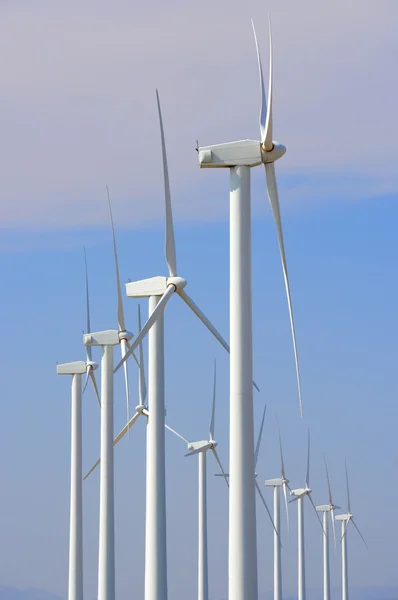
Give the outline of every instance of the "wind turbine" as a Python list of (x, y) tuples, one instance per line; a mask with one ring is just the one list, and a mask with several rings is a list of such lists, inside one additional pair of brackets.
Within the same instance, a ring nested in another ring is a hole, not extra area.
[(348, 477), (347, 464), (345, 464), (347, 495), (347, 504), (348, 512), (345, 514), (337, 515), (335, 520), (341, 521), (342, 527), (342, 600), (348, 600), (349, 596), (348, 577), (348, 568), (347, 545), (347, 531), (350, 521), (357, 531), (366, 547), (368, 547), (363, 536), (355, 522), (351, 509), (350, 495)]
[(252, 388), (252, 305), (250, 168), (265, 164), (268, 194), (277, 231), (290, 317), (299, 390), (300, 410), (302, 406), (298, 361), (290, 292), (274, 163), (285, 154), (287, 148), (273, 140), (272, 107), (272, 48), (270, 27), (270, 73), (267, 109), (261, 62), (255, 33), (260, 79), (261, 95), (260, 128), (261, 140), (243, 140), (198, 148), (200, 168), (228, 168), (230, 172), (230, 342), (231, 348), (230, 371), (230, 474), (229, 533), (229, 600), (258, 600), (255, 495), (252, 476), (254, 469), (253, 393)]
[(216, 387), (216, 361), (214, 367), (213, 396), (212, 408), (209, 432), (209, 440), (203, 440), (195, 442), (188, 442), (189, 453), (184, 456), (189, 456), (198, 455), (199, 462), (198, 501), (198, 600), (208, 600), (208, 555), (207, 532), (207, 480), (206, 457), (207, 452), (211, 450), (219, 466), (221, 472), (228, 486), (229, 484), (216, 449), (218, 442), (214, 440), (215, 417)]
[(289, 502), (297, 501), (298, 505), (298, 600), (305, 600), (306, 596), (305, 569), (305, 547), (304, 524), (304, 517), (303, 502), (305, 497), (309, 498), (322, 528), (322, 524), (311, 496), (312, 491), (309, 485), (310, 463), (310, 435), (308, 431), (308, 441), (307, 464), (305, 487), (291, 490), (291, 494), (295, 498)]
[(164, 380), (164, 309), (171, 296), (177, 293), (228, 352), (229, 346), (211, 323), (185, 291), (186, 280), (178, 276), (169, 180), (164, 132), (158, 92), (156, 92), (161, 135), (165, 196), (166, 232), (165, 254), (169, 272), (169, 277), (156, 277), (136, 282), (128, 283), (126, 287), (127, 297), (149, 297), (149, 318), (125, 355), (116, 367), (115, 372), (122, 366), (148, 332), (148, 400), (149, 414), (147, 432), (146, 531), (145, 568), (145, 600), (167, 600), (166, 527), (165, 460), (164, 430), (165, 425)]
[[(90, 377), (100, 405), (100, 401), (94, 373), (98, 365), (92, 361), (91, 352), (87, 354), (87, 360), (61, 364), (57, 364), (57, 375), (72, 375), (71, 406), (71, 468), (70, 491), (70, 524), (69, 555), (68, 600), (83, 600), (83, 521), (82, 498), (82, 377), (86, 373), (86, 381)], [(90, 331), (88, 281), (86, 255), (85, 253), (86, 296), (87, 330)]]
[(274, 533), (274, 600), (282, 600), (282, 579), (280, 535), (281, 530), (280, 523), (280, 488), (283, 488), (285, 503), (287, 523), (289, 529), (289, 520), (287, 494), (287, 489), (289, 489), (289, 481), (286, 477), (283, 454), (281, 437), (278, 423), (279, 444), (280, 448), (281, 468), (281, 477), (264, 481), (267, 487), (272, 487), (274, 491), (274, 515), (273, 520), (276, 530)]
[(332, 495), (330, 481), (326, 460), (324, 456), (325, 467), (328, 485), (329, 499), (329, 504), (316, 506), (316, 510), (324, 515), (322, 520), (324, 533), (323, 538), (323, 563), (324, 585), (324, 600), (330, 600), (330, 572), (329, 549), (329, 513), (332, 521), (335, 547), (336, 545), (335, 520), (335, 514), (334, 516), (335, 509), (341, 508), (335, 505), (334, 506)]
[[(114, 250), (118, 298), (118, 313), (119, 329), (88, 333), (83, 336), (84, 345), (88, 348), (99, 345), (102, 349), (101, 372), (101, 443), (100, 494), (99, 554), (98, 573), (98, 600), (115, 600), (115, 562), (114, 529), (115, 525), (114, 514), (114, 467), (113, 444), (114, 414), (114, 389), (113, 382), (114, 356), (113, 347), (121, 344), (122, 357), (126, 346), (133, 335), (125, 329), (123, 304), (121, 299), (120, 282), (112, 215), (108, 189), (107, 188), (111, 220)], [(128, 404), (128, 384), (127, 373), (125, 370), (125, 382)]]

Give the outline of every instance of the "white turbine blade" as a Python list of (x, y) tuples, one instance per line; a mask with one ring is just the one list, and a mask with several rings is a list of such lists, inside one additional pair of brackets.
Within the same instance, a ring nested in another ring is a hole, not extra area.
[(306, 495), (307, 495), (316, 514), (316, 515), (321, 527), (324, 534), (326, 537), (326, 533), (323, 527), (323, 525), (318, 512), (311, 496), (311, 493), (307, 493)]
[[(88, 273), (86, 250), (84, 247), (85, 272), (86, 297), (86, 333), (90, 333), (91, 330), (90, 319), (89, 292)], [(90, 361), (92, 360), (92, 355), (91, 346), (86, 346), (86, 352), (87, 360)], [(87, 378), (84, 388), (85, 389), (87, 382)], [(84, 389), (83, 392), (84, 394)]]
[(94, 371), (91, 367), (90, 372), (90, 377), (96, 396), (99, 406), (100, 408), (101, 406), (101, 402), (99, 393), (95, 377)]
[(166, 424), (165, 423), (165, 428), (168, 430), (176, 436), (182, 440), (188, 445), (189, 443), (189, 441), (183, 437), (183, 436)]
[[(139, 368), (139, 399), (140, 405), (144, 405), (145, 403), (147, 393), (145, 371), (144, 358), (142, 340), (139, 345), (139, 364), (138, 362)], [(141, 320), (141, 316), (140, 305), (138, 305), (138, 333), (140, 333), (142, 328)]]
[(307, 458), (307, 462), (306, 481), (306, 485), (309, 489), (310, 471), (310, 432), (308, 429), (308, 443)]
[(331, 516), (332, 522), (333, 531), (335, 550), (337, 546), (336, 541), (336, 537), (335, 520), (335, 510), (333, 507), (330, 512), (331, 512)]
[(221, 475), (223, 476), (227, 486), (229, 489), (229, 482), (228, 477), (229, 477), (225, 472), (223, 468), (218, 454), (215, 448), (212, 448), (212, 451), (221, 471)]
[[(130, 417), (130, 410), (129, 391), (128, 368), (127, 362), (124, 362), (124, 366), (123, 364), (124, 370), (125, 385), (126, 397), (126, 408), (127, 422), (129, 421)], [(126, 354), (128, 349), (127, 346), (127, 341), (126, 339), (122, 339), (120, 345), (121, 348), (121, 352), (122, 360)]]
[(83, 395), (86, 389), (90, 375), (90, 372), (92, 368), (91, 365), (88, 365), (86, 369), (86, 375), (82, 391), (82, 395)]
[(268, 195), (276, 227), (283, 272), (288, 305), (294, 352), (299, 398), (301, 417), (303, 413), (299, 365), (297, 349), (295, 329), (288, 274), (285, 252), (280, 209), (278, 192), (276, 180), (274, 163), (266, 163), (265, 168), (267, 184)]
[(328, 486), (329, 498), (329, 502), (330, 506), (333, 506), (333, 502), (331, 488), (329, 474), (326, 459), (325, 454), (324, 457), (324, 462), (326, 471)]
[(265, 404), (262, 419), (261, 423), (258, 437), (255, 450), (255, 467), (256, 467), (258, 459), (262, 438), (264, 424), (267, 406)]
[(362, 540), (366, 547), (367, 549), (368, 547), (368, 546), (361, 532), (356, 524), (354, 519), (353, 518), (351, 519), (352, 523), (356, 529)]
[[(140, 365), (140, 364), (136, 355), (133, 351), (132, 354), (132, 355), (139, 369)], [(130, 350), (131, 346), (131, 345), (128, 340), (126, 340), (126, 344), (128, 349)]]
[[(176, 291), (182, 299), (203, 323), (225, 349), (230, 354), (230, 346), (207, 318), (201, 310), (184, 290)], [(253, 380), (253, 385), (258, 392), (261, 392), (258, 386)]]
[(287, 490), (287, 485), (284, 481), (283, 486), (284, 495), (285, 503), (286, 515), (287, 521), (287, 525), (288, 533), (290, 533), (290, 529), (289, 514), (288, 509)]
[(347, 490), (347, 491), (348, 513), (351, 514), (351, 509), (350, 494), (348, 476), (347, 464), (345, 461), (346, 484)]
[(255, 480), (255, 486), (258, 493), (262, 501), (267, 512), (275, 532), (277, 534), (279, 541), (280, 545), (282, 546), (280, 538), (279, 533), (277, 530), (270, 511), (264, 497), (258, 484), (257, 480)]
[[(141, 413), (135, 413), (135, 414), (121, 431), (115, 439), (114, 438), (113, 445), (115, 446), (136, 421)], [(99, 464), (100, 464), (101, 460), (100, 457), (97, 461), (84, 477), (83, 479), (86, 480), (89, 476), (96, 468)]]
[(272, 112), (272, 108), (273, 100), (272, 102), (273, 90), (273, 60), (272, 45), (272, 41), (271, 20), (269, 15), (269, 41), (270, 45), (269, 56), (269, 77), (268, 100), (268, 105), (267, 118), (265, 126), (265, 137), (264, 146), (266, 151), (272, 150), (274, 145), (272, 139), (273, 133)]
[(289, 500), (289, 503), (293, 503), (297, 501), (298, 501), (299, 497), (300, 496), (295, 496), (293, 499)]
[[(281, 471), (282, 477), (285, 481), (286, 477), (284, 461), (283, 453), (281, 436), (280, 429), (279, 420), (277, 416), (277, 421), (278, 433), (280, 450), (281, 464)], [(285, 494), (286, 492), (286, 484), (284, 484), (285, 490)]]
[(134, 351), (153, 325), (159, 316), (164, 310), (167, 303), (175, 291), (175, 285), (169, 285), (167, 289), (163, 295), (140, 332), (136, 337), (130, 347), (128, 351), (123, 358), (114, 369), (114, 373), (117, 372), (127, 359)]
[(166, 233), (165, 252), (170, 276), (173, 277), (177, 276), (176, 252), (175, 243), (173, 223), (169, 179), (164, 131), (159, 97), (158, 90), (156, 90), (157, 101), (159, 118), (161, 137), (162, 154), (164, 178), (165, 198), (166, 228)]
[(214, 440), (215, 415), (216, 392), (216, 359), (214, 362), (214, 367), (213, 388), (213, 393), (212, 410), (210, 424), (209, 428), (210, 440)]
[(261, 58), (254, 23), (252, 19), (252, 25), (256, 48), (260, 81), (261, 101), (259, 120), (261, 141), (262, 144), (265, 144), (266, 134), (267, 104), (265, 90)]
[(118, 305), (118, 319), (119, 327), (120, 331), (125, 331), (126, 329), (125, 325), (123, 303), (122, 299), (120, 277), (118, 260), (116, 242), (112, 210), (110, 196), (108, 187), (106, 184), (106, 189), (108, 201), (110, 217), (112, 233), (114, 256), (115, 266), (117, 287)]
[(92, 467), (86, 474), (83, 479), (84, 480), (86, 480), (97, 467), (100, 463), (100, 459), (97, 460), (97, 461)]

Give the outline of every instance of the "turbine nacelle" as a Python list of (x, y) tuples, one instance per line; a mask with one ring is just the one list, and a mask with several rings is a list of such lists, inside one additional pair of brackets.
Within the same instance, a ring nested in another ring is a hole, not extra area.
[(59, 375), (70, 375), (81, 374), (81, 375), (86, 373), (87, 365), (86, 361), (77, 361), (73, 362), (59, 364), (56, 365), (57, 373)]
[(202, 441), (193, 442), (189, 442), (188, 447), (189, 453), (184, 456), (191, 456), (198, 453), (205, 452), (211, 449), (215, 449), (218, 444), (216, 441), (212, 440), (200, 440)]
[(111, 346), (118, 345), (122, 339), (130, 340), (133, 336), (133, 334), (127, 331), (111, 330), (107, 330), (99, 332), (84, 334), (83, 337), (83, 342), (85, 346)]
[(290, 494), (295, 497), (300, 498), (310, 494), (312, 490), (308, 487), (308, 486), (304, 488), (300, 488), (293, 490), (290, 491)]
[(177, 292), (183, 290), (187, 284), (186, 280), (180, 277), (168, 277), (158, 276), (156, 277), (150, 278), (126, 284), (126, 293), (128, 297), (141, 298), (155, 296), (160, 296), (164, 294), (169, 286), (172, 284)]
[(276, 479), (265, 480), (265, 485), (269, 487), (279, 487), (284, 485), (284, 483), (288, 484), (288, 480), (284, 480), (283, 478), (274, 478)]
[(272, 150), (266, 151), (260, 141), (256, 140), (247, 139), (238, 141), (203, 147), (198, 148), (199, 160), (199, 164), (201, 168), (229, 168), (239, 166), (255, 167), (263, 163), (269, 163), (274, 162), (283, 156), (286, 152), (286, 147), (277, 142), (273, 142)]
[(349, 513), (345, 514), (336, 515), (335, 519), (339, 521), (348, 521), (352, 519), (353, 515)]

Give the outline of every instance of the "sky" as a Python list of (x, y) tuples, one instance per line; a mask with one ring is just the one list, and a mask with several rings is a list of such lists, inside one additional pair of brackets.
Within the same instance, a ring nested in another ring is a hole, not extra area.
[[(1, 450), (0, 585), (43, 588), (65, 597), (67, 593), (70, 423), (70, 379), (56, 376), (56, 363), (84, 359), (85, 301), (83, 247), (87, 248), (93, 330), (113, 328), (117, 323), (116, 287), (105, 188), (109, 184), (113, 204), (122, 282), (165, 274), (163, 186), (155, 87), (160, 91), (168, 152), (179, 271), (188, 282), (187, 291), (227, 339), (229, 326), (228, 173), (199, 170), (195, 146), (258, 136), (259, 86), (250, 18), (254, 17), (265, 66), (268, 54), (267, 10), (272, 14), (275, 67), (274, 135), (289, 148), (277, 168), (302, 378), (304, 420), (300, 419), (290, 328), (276, 236), (266, 197), (263, 169), (252, 171), (254, 375), (261, 391), (255, 395), (255, 431), (266, 402), (267, 415), (257, 472), (260, 481), (280, 474), (276, 413), (281, 425), (287, 475), (294, 488), (305, 483), (307, 429), (311, 431), (311, 483), (315, 503), (328, 502), (323, 453), (327, 456), (335, 502), (346, 510), (344, 459), (348, 463), (353, 514), (370, 548), (366, 548), (353, 528), (348, 534), (351, 587), (385, 598), (397, 597), (396, 548), (397, 517), (390, 502), (398, 494), (396, 430), (397, 419), (396, 342), (398, 334), (396, 261), (398, 205), (395, 54), (398, 7), (393, 0), (341, 2), (236, 2), (143, 2), (72, 0), (68, 3), (0, 1), (0, 166), (0, 271), (3, 284), (2, 345), (0, 351), (3, 400), (0, 404)], [(167, 422), (190, 440), (206, 438), (210, 421), (213, 361), (216, 357), (219, 372), (215, 431), (223, 464), (228, 466), (228, 358), (180, 299), (173, 297), (166, 309), (166, 388)], [(140, 421), (115, 450), (116, 527), (116, 581), (118, 598), (142, 595), (144, 578), (145, 428)], [(197, 492), (197, 460), (184, 458), (185, 444), (170, 434), (166, 437), (169, 596), (179, 598), (196, 594)], [(227, 493), (208, 457), (210, 593), (212, 600), (227, 598)], [(85, 596), (94, 599), (97, 585), (99, 473), (84, 484)], [(258, 503), (257, 522), (260, 596), (269, 595), (272, 588), (272, 529), (262, 506)], [(309, 505), (306, 509), (307, 584), (312, 590), (322, 587), (322, 532)], [(84, 468), (90, 468), (99, 451), (99, 413), (95, 397), (90, 389), (84, 396)], [(287, 597), (296, 594), (296, 506), (290, 506), (291, 532), (283, 531), (284, 589)], [(116, 376), (115, 433), (124, 426), (126, 415), (123, 380)], [(125, 299), (126, 320), (130, 330), (137, 331), (137, 301)], [(331, 563), (333, 588), (339, 588), (340, 544)], [(129, 367), (133, 407), (138, 399), (137, 373), (133, 362)], [(264, 489), (271, 506), (272, 494)]]

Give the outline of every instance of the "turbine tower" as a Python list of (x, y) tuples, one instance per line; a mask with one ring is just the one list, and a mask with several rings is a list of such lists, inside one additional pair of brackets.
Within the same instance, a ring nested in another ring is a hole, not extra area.
[[(114, 355), (113, 347), (120, 344), (123, 357), (129, 340), (134, 336), (125, 329), (123, 304), (121, 296), (119, 271), (116, 248), (112, 214), (108, 188), (107, 189), (113, 240), (118, 300), (118, 313), (119, 329), (88, 333), (83, 336), (84, 344), (89, 350), (91, 346), (100, 346), (102, 350), (101, 371), (101, 438), (100, 497), (99, 552), (98, 575), (98, 600), (115, 600), (115, 549), (114, 530), (115, 526), (114, 511), (114, 467), (113, 444), (114, 418), (114, 388), (113, 383)], [(125, 384), (128, 404), (128, 385), (127, 372), (125, 369)]]
[(211, 450), (219, 466), (221, 472), (228, 486), (229, 484), (216, 449), (218, 443), (214, 440), (215, 418), (216, 388), (216, 361), (214, 367), (213, 396), (212, 408), (209, 432), (209, 440), (203, 440), (195, 442), (188, 442), (189, 453), (185, 455), (186, 457), (198, 454), (199, 464), (198, 497), (198, 600), (208, 600), (209, 596), (208, 591), (208, 555), (207, 532), (207, 480), (206, 455), (209, 450)]
[[(100, 401), (94, 373), (98, 365), (92, 361), (91, 352), (87, 352), (87, 357), (86, 361), (71, 362), (57, 365), (57, 375), (72, 375), (71, 406), (71, 468), (70, 491), (70, 524), (69, 555), (68, 600), (83, 600), (83, 521), (82, 498), (82, 377), (86, 373), (86, 381), (91, 380), (100, 405)], [(87, 264), (85, 254), (87, 331), (90, 332), (90, 321)]]
[(366, 547), (367, 545), (365, 540), (354, 520), (353, 514), (351, 512), (351, 507), (349, 486), (348, 477), (347, 464), (345, 464), (347, 495), (347, 504), (348, 512), (345, 514), (337, 515), (335, 520), (341, 521), (342, 529), (342, 536), (341, 540), (342, 544), (342, 600), (349, 600), (348, 568), (347, 543), (347, 531), (350, 521), (357, 531)]
[(280, 448), (281, 466), (281, 477), (264, 481), (267, 487), (272, 487), (274, 491), (274, 515), (273, 519), (276, 530), (274, 533), (274, 600), (282, 600), (282, 577), (280, 531), (281, 533), (280, 521), (280, 488), (283, 488), (285, 503), (287, 523), (289, 529), (288, 501), (287, 500), (287, 489), (289, 489), (289, 481), (286, 477), (283, 454), (281, 437), (278, 423), (279, 444)]
[(310, 435), (308, 431), (308, 441), (307, 464), (305, 487), (291, 490), (291, 494), (295, 498), (289, 502), (297, 501), (298, 505), (298, 600), (305, 600), (306, 596), (305, 569), (305, 547), (304, 524), (304, 517), (303, 502), (305, 497), (307, 497), (311, 503), (322, 528), (322, 524), (311, 496), (312, 491), (309, 485), (310, 461)]
[(316, 506), (316, 510), (324, 515), (322, 520), (324, 533), (323, 536), (323, 564), (324, 586), (324, 600), (330, 600), (330, 571), (329, 548), (329, 515), (331, 516), (332, 522), (335, 547), (336, 545), (335, 520), (335, 516), (334, 514), (335, 510), (341, 508), (333, 504), (331, 488), (328, 470), (325, 457), (324, 456), (325, 467), (328, 485), (329, 499), (329, 504)]
[(294, 325), (284, 245), (274, 162), (285, 154), (286, 148), (273, 140), (272, 105), (272, 48), (270, 27), (270, 73), (267, 109), (261, 62), (255, 33), (260, 78), (261, 96), (260, 126), (261, 140), (245, 140), (198, 148), (200, 168), (226, 168), (230, 170), (230, 343), (231, 347), (230, 372), (230, 470), (229, 537), (229, 600), (258, 600), (255, 489), (253, 478), (254, 466), (254, 439), (252, 373), (252, 305), (250, 168), (265, 164), (268, 194), (276, 226), (288, 302), (293, 341), (301, 410), (301, 394)]
[(169, 180), (164, 132), (158, 92), (156, 92), (161, 135), (165, 196), (166, 232), (165, 254), (170, 277), (156, 277), (126, 284), (127, 296), (137, 298), (147, 297), (149, 301), (149, 318), (123, 358), (115, 368), (115, 372), (123, 365), (148, 332), (148, 401), (149, 413), (147, 431), (146, 533), (145, 566), (145, 600), (167, 600), (166, 521), (165, 462), (164, 430), (165, 424), (164, 379), (164, 311), (167, 303), (176, 292), (229, 353), (229, 346), (215, 328), (185, 291), (186, 280), (178, 276)]

